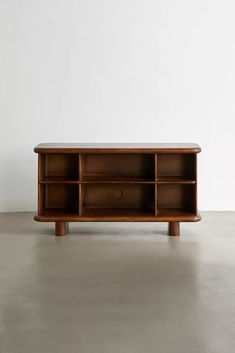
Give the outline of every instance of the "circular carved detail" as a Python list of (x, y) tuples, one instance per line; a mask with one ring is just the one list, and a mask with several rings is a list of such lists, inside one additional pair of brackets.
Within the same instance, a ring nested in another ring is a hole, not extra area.
[(113, 194), (113, 197), (116, 199), (121, 199), (123, 195), (123, 192), (120, 190), (115, 190)]

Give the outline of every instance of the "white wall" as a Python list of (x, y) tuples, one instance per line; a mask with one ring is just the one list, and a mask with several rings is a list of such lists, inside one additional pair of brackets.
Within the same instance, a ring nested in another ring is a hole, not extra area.
[(39, 142), (195, 142), (202, 146), (203, 152), (200, 157), (199, 172), (200, 189), (199, 200), (201, 210), (235, 210), (235, 174), (234, 159), (235, 141), (234, 137), (235, 119), (235, 4), (233, 0), (99, 0), (30, 0), (1, 0), (0, 5), (0, 200), (0, 211), (36, 210), (36, 171), (37, 163), (33, 148)]

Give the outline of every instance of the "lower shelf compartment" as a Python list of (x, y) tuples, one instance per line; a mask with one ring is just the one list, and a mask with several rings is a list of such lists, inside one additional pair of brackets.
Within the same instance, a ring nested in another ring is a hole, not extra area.
[(191, 214), (195, 213), (196, 209), (196, 198), (195, 185), (185, 184), (159, 184), (157, 187), (157, 206), (158, 214), (162, 212), (165, 214), (170, 214), (173, 212), (178, 212), (178, 214), (191, 213)]
[(148, 184), (120, 184), (117, 183), (113, 184), (84, 184), (82, 190), (82, 208), (87, 209), (95, 209), (99, 211), (103, 209), (109, 210), (116, 209), (122, 209), (128, 212), (132, 209), (138, 214), (139, 210), (146, 209), (154, 210), (155, 186)]
[(41, 206), (41, 213), (51, 213), (53, 212), (63, 214), (78, 212), (79, 204), (79, 189), (78, 185), (74, 184), (61, 184), (54, 183), (52, 184), (40, 184), (40, 189), (42, 197)]

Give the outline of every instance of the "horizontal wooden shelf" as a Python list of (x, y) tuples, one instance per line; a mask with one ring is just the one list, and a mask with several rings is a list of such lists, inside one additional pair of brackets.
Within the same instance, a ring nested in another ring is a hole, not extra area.
[(34, 149), (35, 152), (44, 154), (47, 153), (61, 153), (65, 154), (74, 153), (135, 153), (143, 153), (141, 154), (150, 153), (198, 153), (202, 151), (199, 145), (194, 143), (102, 143), (104, 144), (98, 143), (43, 143), (38, 145)]
[(102, 175), (98, 176), (99, 175), (94, 175), (92, 176), (83, 176), (83, 179), (79, 182), (82, 183), (106, 183), (104, 184), (111, 183), (155, 183), (155, 180), (152, 178), (145, 177), (125, 176), (106, 176)]
[(174, 217), (188, 219), (190, 220), (196, 218), (198, 218), (194, 220), (200, 220), (200, 217), (198, 213), (194, 213), (191, 211), (186, 210), (188, 209), (184, 209), (166, 208), (158, 208), (156, 217), (163, 218), (168, 217), (166, 218)]
[(194, 180), (188, 179), (180, 177), (172, 176), (160, 176), (162, 177), (157, 177), (156, 182), (158, 184), (172, 184), (194, 184), (197, 182)]
[(75, 178), (66, 176), (46, 176), (48, 177), (43, 177), (43, 179), (39, 180), (39, 183), (42, 184), (76, 184), (80, 182)]
[(45, 177), (38, 182), (41, 184), (90, 184), (88, 183), (105, 184), (114, 183), (127, 184), (194, 184), (197, 182), (194, 180), (187, 179), (180, 177), (159, 177), (155, 180), (151, 178), (136, 177), (114, 176), (84, 176), (82, 180), (79, 180), (74, 178), (57, 176), (51, 177)]
[(154, 209), (147, 209), (127, 208), (120, 209), (118, 208), (83, 208), (81, 215), (81, 217), (110, 217), (146, 217), (153, 216), (156, 214), (155, 213)]
[(71, 216), (75, 216), (78, 217), (79, 215), (78, 209), (76, 208), (72, 209), (68, 208), (44, 208), (41, 215), (43, 217), (54, 217), (52, 216), (60, 217), (65, 215), (69, 217)]
[(84, 222), (88, 221), (101, 222), (103, 221), (108, 222), (114, 222), (118, 221), (127, 222), (137, 222), (135, 221), (144, 222), (169, 222), (177, 220), (184, 222), (192, 222), (199, 221), (201, 218), (198, 213), (191, 213), (184, 210), (174, 209), (161, 209), (157, 210), (157, 215), (154, 214), (154, 210), (150, 209), (109, 209), (87, 208), (83, 208), (81, 215), (79, 217), (78, 210), (62, 209), (48, 209), (43, 211), (41, 215), (35, 215), (34, 219), (38, 221), (52, 222), (57, 221), (73, 222), (78, 221)]

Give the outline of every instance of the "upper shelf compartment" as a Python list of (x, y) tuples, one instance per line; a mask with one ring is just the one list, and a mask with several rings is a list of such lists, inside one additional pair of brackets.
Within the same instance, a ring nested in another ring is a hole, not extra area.
[(171, 178), (173, 182), (178, 180), (179, 183), (181, 179), (185, 182), (188, 180), (195, 180), (196, 176), (196, 162), (195, 158), (196, 158), (195, 154), (157, 154), (157, 180), (164, 181), (164, 176), (166, 181), (170, 182)]
[(108, 154), (86, 154), (82, 155), (82, 181), (101, 181), (102, 179), (106, 181), (115, 179), (124, 181), (125, 179), (131, 181), (131, 180), (135, 181), (140, 180), (140, 181), (153, 180), (154, 182), (155, 176), (155, 154), (138, 154), (134, 153), (126, 154), (119, 153), (115, 154), (110, 153)]
[(41, 181), (48, 182), (55, 182), (59, 181), (63, 182), (77, 180), (79, 179), (79, 161), (78, 163), (79, 155), (77, 154), (45, 154), (42, 158), (42, 172)]

